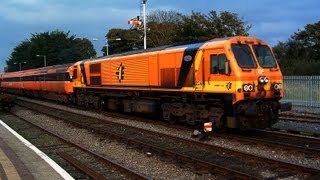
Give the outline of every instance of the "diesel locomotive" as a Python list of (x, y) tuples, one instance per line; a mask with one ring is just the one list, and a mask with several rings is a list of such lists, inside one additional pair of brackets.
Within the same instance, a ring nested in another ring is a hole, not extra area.
[(257, 38), (244, 36), (231, 37), (215, 39), (201, 43), (163, 47), (129, 52), (79, 61), (72, 64), (59, 65), (1, 74), (1, 88), (7, 92), (57, 100), (68, 103), (73, 103), (90, 108), (115, 110), (130, 113), (148, 114), (162, 117), (166, 121), (173, 123), (179, 121), (192, 125), (210, 122), (217, 128), (236, 128), (245, 129), (270, 127), (277, 122), (279, 113), (282, 107), (279, 101), (283, 95), (283, 76), (270, 46), (265, 42)]

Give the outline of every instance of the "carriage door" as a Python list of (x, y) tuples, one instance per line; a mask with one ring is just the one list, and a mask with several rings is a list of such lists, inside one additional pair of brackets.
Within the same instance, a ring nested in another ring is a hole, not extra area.
[(226, 56), (225, 51), (224, 49), (212, 49), (210, 50), (206, 50), (205, 54), (204, 71), (204, 79), (205, 88), (208, 88), (217, 92), (224, 92), (226, 87), (225, 80), (227, 79), (226, 72), (226, 64), (227, 60)]

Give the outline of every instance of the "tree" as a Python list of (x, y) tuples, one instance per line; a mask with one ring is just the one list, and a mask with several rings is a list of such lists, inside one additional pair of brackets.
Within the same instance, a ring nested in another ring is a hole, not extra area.
[[(187, 43), (191, 43), (230, 36), (241, 35), (248, 35), (248, 31), (252, 27), (246, 23), (237, 14), (224, 11), (219, 14), (215, 11), (211, 11), (207, 14), (203, 14), (199, 12), (194, 12), (190, 15), (183, 15), (176, 11), (170, 11), (158, 10), (150, 13), (148, 17), (147, 32), (147, 40), (148, 48), (156, 47), (165, 45)], [(109, 52), (116, 53), (128, 51), (132, 50), (132, 48), (137, 48), (142, 49), (143, 45), (143, 35), (142, 31), (136, 30), (112, 29), (107, 33), (106, 37), (109, 41)], [(110, 40), (116, 38), (121, 38), (121, 41), (110, 41)], [(104, 54), (106, 54), (106, 48), (103, 48)]]
[[(168, 11), (158, 10), (150, 13), (148, 17), (148, 22), (147, 29), (148, 27), (147, 36), (147, 43), (149, 48), (156, 47), (160, 46), (174, 43), (173, 37), (175, 36), (179, 21), (181, 20), (180, 13), (173, 11)], [(115, 28), (110, 30), (106, 35), (106, 39), (108, 39), (108, 48), (109, 54), (119, 53), (143, 48), (143, 37), (144, 35), (142, 30), (136, 29), (119, 29)], [(103, 47), (102, 50), (104, 55), (108, 54), (107, 53), (107, 47)], [(116, 41), (119, 39), (120, 37), (121, 41)]]
[(276, 56), (279, 60), (283, 73), (287, 75), (319, 75), (320, 61), (320, 21), (313, 24), (307, 24), (304, 28), (304, 30), (299, 30), (292, 35), (286, 42), (280, 42), (273, 48)]
[(175, 36), (177, 35), (177, 31), (179, 27), (179, 24), (182, 20), (182, 16), (180, 12), (170, 10), (172, 11), (157, 10), (150, 13), (148, 17), (148, 28), (147, 39), (148, 47), (156, 47), (175, 43)]
[[(138, 32), (134, 30), (118, 29), (111, 29), (106, 35), (106, 39), (108, 39), (108, 47), (109, 55), (112, 54), (124, 52), (131, 51), (134, 49), (141, 49), (143, 46), (143, 40), (141, 36)], [(107, 47), (103, 47), (102, 50), (104, 55), (107, 55)]]
[[(15, 48), (6, 62), (8, 67), (8, 71), (15, 71), (19, 70), (19, 66), (17, 64), (23, 64), (23, 69), (35, 68), (44, 66), (44, 61), (42, 56), (46, 56), (46, 64), (49, 65), (63, 64), (77, 61), (82, 59), (86, 59), (95, 56), (96, 54), (92, 44), (88, 39), (84, 38), (83, 39), (77, 38), (73, 35), (69, 35), (70, 31), (66, 33), (61, 31), (56, 30), (56, 31), (40, 33), (32, 34), (30, 40), (24, 40)], [(42, 55), (38, 58), (37, 55)]]
[(25, 66), (27, 64), (23, 63), (27, 61), (27, 59), (30, 59), (31, 49), (31, 42), (27, 40), (24, 40), (26, 41), (22, 41), (18, 46), (16, 46), (11, 54), (10, 59), (6, 61), (7, 65), (7, 71), (16, 71), (20, 70), (19, 63), (20, 63)]
[(252, 27), (245, 22), (235, 13), (224, 11), (219, 14), (215, 11), (210, 11), (207, 15), (202, 13), (193, 11), (190, 16), (183, 15), (181, 23), (179, 24), (179, 28), (176, 34), (177, 34), (175, 40), (179, 42), (196, 42), (203, 41), (216, 38), (221, 38), (230, 36), (241, 35), (248, 35), (248, 32), (250, 29)]

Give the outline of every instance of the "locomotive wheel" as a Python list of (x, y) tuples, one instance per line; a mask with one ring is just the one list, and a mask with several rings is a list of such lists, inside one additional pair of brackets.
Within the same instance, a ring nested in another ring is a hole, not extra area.
[(196, 125), (196, 123), (195, 119), (196, 119), (194, 114), (187, 114), (186, 113), (185, 118), (187, 124), (192, 126)]
[(102, 111), (103, 109), (104, 111), (105, 105), (105, 100), (103, 98), (99, 98), (98, 105), (99, 105), (98, 110)]
[(102, 111), (104, 109), (105, 101), (104, 102), (103, 98), (96, 96), (94, 98), (93, 104), (95, 109)]
[(82, 106), (83, 104), (83, 99), (82, 101), (81, 97), (77, 96), (79, 97), (76, 97), (76, 101), (78, 106)]
[(170, 113), (168, 120), (169, 123), (172, 124), (176, 124), (178, 119), (179, 118), (175, 116), (171, 114)]
[(84, 106), (87, 108), (89, 108), (90, 104), (89, 103), (89, 97), (87, 96), (85, 96), (84, 101)]
[(99, 109), (99, 99), (101, 99), (97, 96), (94, 96), (93, 103), (93, 105), (95, 109)]
[(163, 120), (170, 123), (171, 124), (175, 124), (177, 120), (177, 118), (169, 112), (165, 112), (167, 113), (163, 113)]

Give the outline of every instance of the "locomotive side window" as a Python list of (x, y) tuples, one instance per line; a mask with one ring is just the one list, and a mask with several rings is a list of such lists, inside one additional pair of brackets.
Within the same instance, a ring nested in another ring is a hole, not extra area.
[(211, 74), (224, 74), (225, 72), (225, 63), (227, 60), (226, 55), (224, 54), (220, 54), (218, 55), (211, 55)]
[(75, 69), (74, 68), (73, 73), (72, 79), (77, 79), (77, 69)]

